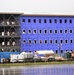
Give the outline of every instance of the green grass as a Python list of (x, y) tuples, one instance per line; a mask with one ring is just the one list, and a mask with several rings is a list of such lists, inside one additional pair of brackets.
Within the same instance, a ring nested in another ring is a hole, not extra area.
[(29, 63), (2, 63), (1, 62), (0, 67), (4, 67), (15, 66), (28, 66), (41, 65), (52, 65), (61, 64), (59, 65), (64, 64), (74, 64), (74, 61), (60, 61), (56, 62), (41, 62)]

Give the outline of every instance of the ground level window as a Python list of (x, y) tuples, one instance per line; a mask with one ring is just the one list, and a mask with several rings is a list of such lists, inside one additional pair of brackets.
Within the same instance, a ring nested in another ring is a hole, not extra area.
[(63, 50), (59, 51), (62, 53), (63, 53)]
[(58, 50), (56, 50), (56, 55), (58, 52)]

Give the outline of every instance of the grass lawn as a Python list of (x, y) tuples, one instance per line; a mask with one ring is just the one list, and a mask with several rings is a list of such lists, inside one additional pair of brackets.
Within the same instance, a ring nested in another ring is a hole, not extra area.
[(40, 62), (28, 63), (2, 63), (1, 62), (0, 67), (4, 67), (17, 66), (28, 66), (41, 65), (52, 65), (61, 64), (59, 65), (64, 64), (74, 64), (74, 61), (58, 61), (54, 62)]

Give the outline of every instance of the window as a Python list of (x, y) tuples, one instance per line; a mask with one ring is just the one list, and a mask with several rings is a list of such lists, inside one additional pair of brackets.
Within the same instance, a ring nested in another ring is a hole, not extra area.
[(44, 23), (46, 23), (46, 19), (44, 19)]
[(60, 33), (62, 33), (62, 30), (60, 30)]
[(36, 30), (33, 30), (33, 33), (36, 34)]
[(72, 23), (72, 20), (70, 20), (70, 23)]
[(23, 44), (26, 44), (26, 40), (22, 41), (25, 43)]
[(36, 19), (32, 20), (35, 22), (33, 23), (36, 23)]
[(47, 30), (44, 30), (44, 33), (47, 33)]
[(21, 20), (24, 22), (25, 22), (25, 19)]
[(47, 40), (45, 40), (45, 44), (47, 44)]
[(52, 43), (52, 40), (50, 40), (50, 43)]
[(28, 30), (29, 35), (31, 32), (31, 30)]
[(50, 30), (50, 33), (52, 33), (52, 30)]
[(41, 23), (41, 19), (39, 19), (39, 23)]
[(52, 23), (52, 20), (50, 18), (49, 23)]
[(38, 41), (34, 40), (34, 44), (38, 43), (36, 42)]
[(63, 50), (59, 51), (62, 53), (63, 53)]
[(66, 33), (69, 31), (65, 30), (65, 34)]
[(57, 39), (56, 41), (55, 39), (55, 43), (58, 43)]
[(62, 20), (60, 18), (60, 23), (62, 23)]
[(31, 40), (29, 40), (28, 43), (31, 44)]
[(27, 31), (23, 30), (23, 34), (27, 33), (25, 32)]
[(68, 40), (65, 40), (65, 43), (68, 43)]
[(70, 33), (72, 33), (72, 30), (70, 30)]
[(54, 23), (57, 23), (57, 20), (55, 18)]
[(72, 39), (71, 41), (70, 39), (70, 43), (73, 43)]
[(58, 50), (56, 50), (56, 55), (58, 52)]
[(67, 23), (67, 20), (65, 18), (64, 22)]
[(28, 19), (28, 23), (32, 22), (30, 21), (32, 20)]
[(38, 41), (41, 43), (39, 44), (42, 44), (42, 40)]
[(40, 35), (42, 32), (40, 29), (39, 31)]
[(57, 30), (55, 30), (55, 33), (57, 33)]

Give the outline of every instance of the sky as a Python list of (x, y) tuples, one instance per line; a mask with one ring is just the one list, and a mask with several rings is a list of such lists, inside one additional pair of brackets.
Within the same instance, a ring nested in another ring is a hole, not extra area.
[(19, 12), (28, 13), (32, 13), (39, 14), (37, 13), (42, 14), (74, 14), (74, 0), (0, 0), (0, 12)]

